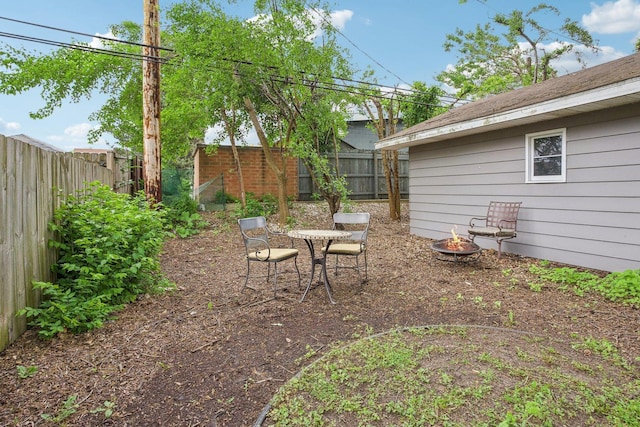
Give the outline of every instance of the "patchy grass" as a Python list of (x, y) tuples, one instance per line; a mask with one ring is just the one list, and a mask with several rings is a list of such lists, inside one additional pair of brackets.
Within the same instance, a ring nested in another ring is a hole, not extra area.
[[(431, 425), (454, 426), (550, 426), (555, 425), (640, 426), (640, 382), (634, 369), (621, 358), (611, 343), (577, 336), (569, 343), (512, 330), (487, 327), (464, 327), (440, 326), (397, 330), (361, 339), (350, 345), (333, 349), (307, 367), (279, 390), (272, 400), (272, 406), (263, 425), (286, 426), (416, 426)], [(591, 363), (573, 363), (577, 352), (589, 352)]]

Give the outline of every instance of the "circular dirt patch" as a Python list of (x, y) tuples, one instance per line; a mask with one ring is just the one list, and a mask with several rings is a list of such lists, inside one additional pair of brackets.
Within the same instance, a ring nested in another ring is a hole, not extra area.
[[(265, 419), (258, 421), (258, 425), (333, 425), (337, 426), (376, 425), (420, 426), (425, 425), (475, 426), (498, 425), (637, 425), (640, 418), (640, 401), (632, 399), (640, 390), (634, 371), (615, 351), (611, 352), (605, 342), (577, 338), (572, 342), (502, 328), (469, 326), (430, 326), (415, 328), (405, 328), (361, 339), (349, 345), (333, 349), (304, 369), (280, 389), (272, 401)], [(586, 353), (591, 363), (576, 362), (583, 359)]]

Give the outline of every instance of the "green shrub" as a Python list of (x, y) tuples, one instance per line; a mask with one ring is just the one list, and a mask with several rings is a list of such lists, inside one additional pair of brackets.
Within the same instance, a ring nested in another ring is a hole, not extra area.
[(274, 195), (266, 194), (260, 199), (256, 198), (252, 193), (246, 192), (246, 207), (243, 209), (240, 204), (236, 207), (235, 216), (241, 218), (260, 216), (268, 217), (274, 214), (278, 211), (277, 204), (277, 200)]
[(182, 238), (185, 238), (199, 233), (201, 229), (207, 225), (207, 222), (203, 220), (197, 209), (197, 202), (191, 198), (188, 194), (183, 194), (182, 196), (175, 198), (168, 203), (166, 209), (166, 222), (168, 230)]
[(31, 325), (39, 327), (40, 336), (50, 338), (63, 331), (78, 333), (100, 327), (109, 316), (125, 304), (135, 300), (138, 294), (168, 288), (168, 281), (160, 275), (159, 254), (167, 234), (164, 230), (164, 211), (151, 209), (143, 194), (132, 197), (128, 195), (115, 193), (101, 183), (92, 183), (89, 188), (68, 199), (54, 214), (54, 221), (49, 224), (50, 229), (58, 234), (60, 238), (50, 241), (50, 246), (57, 248), (59, 252), (58, 261), (51, 267), (57, 278), (57, 283), (35, 282), (34, 287), (42, 290), (43, 301), (39, 307), (26, 307), (17, 314), (28, 316)]

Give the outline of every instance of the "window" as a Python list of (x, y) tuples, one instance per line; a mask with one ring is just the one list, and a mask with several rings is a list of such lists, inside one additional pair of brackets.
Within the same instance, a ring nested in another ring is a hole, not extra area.
[(526, 182), (566, 182), (566, 129), (557, 129), (554, 130), (530, 134), (526, 134)]

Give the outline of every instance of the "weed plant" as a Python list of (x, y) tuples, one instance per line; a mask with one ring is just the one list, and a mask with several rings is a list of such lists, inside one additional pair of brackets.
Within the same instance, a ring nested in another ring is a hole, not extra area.
[(183, 238), (198, 234), (207, 224), (202, 218), (197, 209), (197, 202), (187, 194), (183, 194), (180, 196), (167, 201), (165, 218), (168, 230), (178, 237)]
[(582, 295), (586, 292), (593, 291), (597, 292), (609, 300), (629, 305), (640, 306), (640, 270), (628, 270), (621, 272), (613, 272), (602, 278), (590, 272), (580, 271), (572, 267), (548, 268), (546, 262), (541, 262), (540, 265), (530, 265), (530, 271), (538, 276), (542, 281), (557, 284), (563, 290), (571, 289), (578, 295)]
[(244, 218), (262, 216), (269, 217), (277, 212), (277, 200), (273, 195), (267, 194), (263, 195), (259, 200), (253, 193), (248, 192), (245, 194), (246, 198), (246, 206), (243, 208), (241, 204), (237, 204), (234, 214), (237, 218)]
[(87, 189), (69, 197), (54, 214), (54, 220), (48, 225), (58, 238), (50, 240), (50, 246), (58, 251), (58, 261), (51, 267), (57, 279), (53, 282), (34, 282), (33, 287), (42, 291), (42, 304), (38, 307), (27, 307), (19, 311), (18, 315), (25, 315), (30, 320), (29, 324), (38, 327), (40, 337), (50, 338), (64, 331), (79, 333), (99, 327), (116, 311), (135, 299), (141, 293), (166, 289), (171, 285), (160, 273), (159, 254), (167, 234), (165, 230), (164, 211), (151, 208), (142, 193), (134, 197), (113, 192), (109, 187), (96, 182), (91, 184)]
[[(575, 336), (578, 341), (569, 348), (556, 340), (513, 331), (506, 341), (503, 332), (483, 327), (439, 327), (402, 329), (364, 338), (343, 347), (336, 347), (304, 369), (278, 391), (272, 400), (266, 426), (321, 426), (326, 425), (393, 426), (450, 426), (499, 427), (573, 425), (640, 426), (640, 383), (633, 368), (610, 362), (617, 351), (608, 343)], [(566, 370), (557, 368), (568, 363), (574, 354), (572, 349), (593, 349), (593, 365), (586, 369), (569, 364)]]

